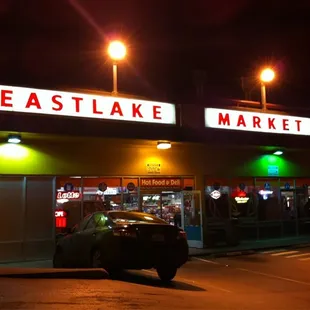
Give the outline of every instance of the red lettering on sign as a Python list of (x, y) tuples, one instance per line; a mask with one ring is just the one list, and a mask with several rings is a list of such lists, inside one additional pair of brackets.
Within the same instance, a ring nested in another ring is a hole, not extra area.
[(260, 117), (254, 116), (253, 117), (253, 127), (256, 128), (261, 128), (260, 124), (261, 120)]
[(56, 107), (52, 107), (52, 110), (56, 111), (60, 111), (63, 109), (63, 105), (60, 101), (56, 100), (59, 99), (63, 98), (59, 95), (54, 95), (52, 98), (52, 102), (58, 106)]
[(65, 217), (66, 216), (66, 212), (62, 210), (57, 210), (59, 211), (55, 211), (55, 217)]
[(9, 102), (6, 101), (11, 100), (12, 100), (12, 97), (8, 95), (12, 95), (13, 93), (13, 91), (7, 90), (1, 90), (1, 99), (0, 106), (5, 107), (13, 107), (13, 104)]
[(297, 131), (300, 131), (300, 127), (301, 121), (299, 120), (295, 120), (297, 127)]
[(139, 181), (141, 181), (141, 186), (144, 187), (181, 187), (181, 179), (172, 179), (166, 178), (168, 179), (154, 178), (143, 178)]
[(161, 107), (159, 106), (153, 106), (153, 118), (156, 119), (162, 119), (161, 114), (161, 110), (160, 112)]
[(221, 125), (226, 125), (230, 126), (230, 118), (228, 113), (225, 114), (225, 118), (222, 113), (219, 113), (219, 117), (218, 124)]
[(143, 118), (143, 117), (140, 111), (141, 105), (142, 104), (135, 105), (137, 104), (134, 104), (132, 105), (133, 117), (136, 117), (138, 114), (138, 117)]
[(77, 113), (80, 112), (80, 102), (84, 99), (80, 97), (72, 97), (72, 98), (75, 102), (75, 109)]
[(282, 123), (283, 121), (283, 130), (284, 130), (288, 131), (289, 129), (289, 120), (287, 119), (283, 119)]
[(29, 107), (34, 106), (38, 109), (42, 109), (40, 105), (40, 103), (36, 94), (37, 93), (32, 92), (29, 97), (27, 102), (25, 108), (31, 108)]
[(119, 102), (114, 102), (111, 112), (112, 113), (109, 115), (113, 116), (116, 112), (117, 114), (118, 112), (119, 116), (123, 116), (123, 113), (121, 108)]
[(268, 118), (268, 128), (271, 129), (276, 129), (275, 125), (274, 124), (275, 118)]
[(97, 108), (97, 103), (96, 99), (93, 99), (92, 104), (93, 102), (93, 113), (96, 114), (103, 114), (103, 112), (102, 111), (98, 111)]
[(242, 125), (242, 126), (246, 127), (246, 125), (243, 115), (239, 115), (238, 119), (237, 124), (238, 127)]

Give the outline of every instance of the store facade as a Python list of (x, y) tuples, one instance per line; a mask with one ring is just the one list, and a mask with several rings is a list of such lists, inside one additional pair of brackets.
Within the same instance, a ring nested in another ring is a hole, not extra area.
[[(267, 113), (251, 115), (247, 109), (225, 108), (219, 110), (183, 105), (181, 114), (178, 105), (131, 98), (112, 97), (108, 95), (63, 92), (20, 88), (1, 87), (0, 122), (0, 207), (4, 215), (0, 220), (0, 261), (12, 261), (50, 258), (54, 249), (56, 234), (74, 225), (87, 213), (104, 208), (140, 211), (155, 214), (170, 223), (185, 228), (192, 247), (217, 246), (226, 243), (233, 245), (243, 241), (290, 236), (310, 235), (308, 210), (310, 175), (309, 151), (307, 147), (308, 119)], [(11, 133), (20, 135), (22, 142), (18, 144), (6, 143), (7, 138)], [(163, 150), (156, 147), (160, 140), (171, 140), (172, 148)], [(279, 149), (284, 153), (280, 156), (272, 154)]]
[[(1, 220), (0, 261), (12, 261), (51, 258), (55, 243), (55, 235), (73, 227), (87, 214), (96, 210), (109, 209), (136, 210), (153, 214), (164, 219), (172, 225), (178, 225), (187, 231), (190, 245), (202, 247), (202, 210), (201, 195), (194, 192), (198, 182), (203, 183), (196, 176), (198, 169), (185, 162), (191, 156), (192, 146), (175, 143), (172, 149), (162, 150), (157, 148), (157, 140), (122, 138), (108, 138), (109, 134), (92, 137), (84, 133), (82, 128), (81, 135), (55, 134), (44, 134), (40, 132), (45, 126), (38, 126), (39, 131), (27, 131), (27, 126), (43, 121), (48, 124), (48, 130), (53, 127), (52, 122), (58, 122), (61, 117), (65, 129), (81, 127), (82, 119), (86, 119), (85, 131), (93, 122), (99, 124), (100, 130), (107, 130), (104, 125), (113, 126), (116, 132), (126, 122), (128, 127), (121, 130), (121, 136), (130, 129), (131, 134), (135, 137), (135, 132), (147, 129), (155, 131), (162, 128), (163, 132), (174, 130), (176, 126), (176, 109), (173, 104), (107, 96), (49, 91), (5, 86), (1, 91), (1, 124), (5, 124), (7, 118), (13, 119), (8, 125), (17, 124), (23, 126), (24, 130), (1, 131), (0, 156), (0, 197), (5, 215)], [(22, 144), (6, 143), (7, 138), (15, 135), (21, 138)], [(75, 126), (70, 127), (70, 119), (76, 117)], [(141, 127), (135, 127), (135, 123), (141, 123)], [(98, 115), (103, 119), (97, 121)], [(20, 117), (21, 123), (15, 120)]]
[[(156, 148), (156, 142), (97, 138), (84, 141), (80, 138), (57, 141), (57, 137), (44, 141), (48, 137), (28, 137), (23, 133), (23, 144), (18, 145), (3, 143), (0, 147), (0, 168), (3, 173), (0, 178), (0, 187), (1, 207), (6, 216), (1, 219), (2, 237), (4, 241), (0, 243), (3, 260), (40, 259), (49, 258), (54, 248), (55, 235), (75, 225), (86, 215), (97, 210), (109, 209), (116, 210), (136, 210), (156, 215), (173, 225), (177, 225), (186, 229), (192, 246), (202, 246), (201, 202), (197, 200), (196, 205), (189, 205), (196, 196), (192, 193), (200, 181), (200, 188), (203, 180), (196, 177), (197, 170), (182, 166), (182, 158), (174, 159), (183, 146), (176, 145), (170, 150), (161, 151)], [(113, 152), (108, 155), (104, 153), (106, 148), (118, 150), (118, 157)], [(185, 219), (180, 213), (184, 205), (187, 212)], [(96, 152), (89, 156), (88, 151), (95, 147)], [(190, 149), (186, 152), (182, 151), (185, 156), (189, 156)], [(134, 158), (134, 162), (127, 159)], [(76, 154), (73, 159), (71, 154)]]
[[(235, 170), (236, 160), (232, 160), (232, 168), (225, 167), (224, 173), (219, 170), (213, 175), (206, 176), (205, 193), (205, 207), (207, 234), (205, 238), (209, 246), (219, 245), (223, 240), (232, 245), (241, 241), (250, 242), (269, 239), (304, 237), (310, 241), (310, 180), (309, 176), (310, 168), (307, 160), (309, 152), (307, 148), (293, 147), (289, 148), (271, 144), (266, 147), (261, 147), (259, 152), (251, 156), (251, 147), (244, 154), (244, 150), (239, 150), (239, 161), (243, 161), (243, 165), (239, 164)], [(237, 135), (241, 132), (250, 132), (254, 138), (256, 132), (285, 137), (289, 135), (297, 139), (301, 136), (310, 136), (310, 118), (291, 116), (286, 113), (263, 112), (258, 110), (235, 109), (225, 109), (205, 108), (205, 127), (222, 131), (233, 130)], [(224, 238), (210, 233), (221, 230), (227, 233)], [(300, 140), (305, 144), (307, 140)]]

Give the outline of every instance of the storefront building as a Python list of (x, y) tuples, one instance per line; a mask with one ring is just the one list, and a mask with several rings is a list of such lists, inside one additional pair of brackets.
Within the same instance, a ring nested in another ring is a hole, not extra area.
[[(186, 228), (191, 247), (218, 246), (225, 242), (232, 245), (245, 240), (257, 240), (310, 234), (309, 194), (310, 176), (309, 152), (306, 147), (310, 119), (265, 113), (250, 112), (245, 108), (228, 107), (217, 109), (183, 104), (177, 105), (132, 98), (112, 97), (106, 94), (74, 93), (1, 86), (0, 122), (0, 206), (3, 215), (0, 221), (0, 261), (12, 261), (50, 258), (53, 252), (56, 234), (76, 224), (87, 213), (104, 208), (141, 211), (157, 215), (171, 224)], [(171, 141), (172, 147), (168, 149), (157, 149), (157, 143), (163, 140)], [(6, 143), (11, 134), (21, 138), (21, 144)], [(284, 152), (281, 156), (272, 154), (277, 150)]]

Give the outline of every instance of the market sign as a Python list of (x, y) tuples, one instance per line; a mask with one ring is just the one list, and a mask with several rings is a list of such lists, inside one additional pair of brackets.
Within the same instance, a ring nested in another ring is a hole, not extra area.
[(211, 128), (235, 130), (270, 133), (283, 134), (310, 135), (310, 118), (305, 118), (301, 117), (267, 113), (253, 112), (234, 110), (210, 108), (205, 108), (205, 126)]
[(181, 179), (177, 178), (141, 178), (140, 181), (140, 186), (143, 187), (181, 187)]
[(0, 111), (48, 115), (112, 120), (150, 123), (167, 124), (176, 124), (176, 116), (175, 105), (169, 103), (150, 101), (101, 95), (97, 95), (58, 91), (8, 86), (0, 85)]

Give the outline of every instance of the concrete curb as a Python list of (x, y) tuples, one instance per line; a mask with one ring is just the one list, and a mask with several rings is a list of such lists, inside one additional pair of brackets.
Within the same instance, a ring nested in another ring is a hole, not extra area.
[(277, 249), (285, 247), (290, 249), (294, 249), (310, 247), (310, 243), (303, 243), (299, 244), (281, 245), (271, 246), (267, 246), (244, 250), (236, 251), (226, 251), (215, 253), (202, 253), (194, 254), (190, 255), (189, 260), (191, 260), (191, 257), (199, 257), (206, 256), (212, 258), (228, 257), (233, 256), (249, 255), (254, 254), (261, 251), (264, 251), (272, 249)]
[(64, 269), (42, 268), (0, 268), (0, 278), (15, 278), (38, 279), (106, 279), (110, 277), (107, 271), (103, 269)]

